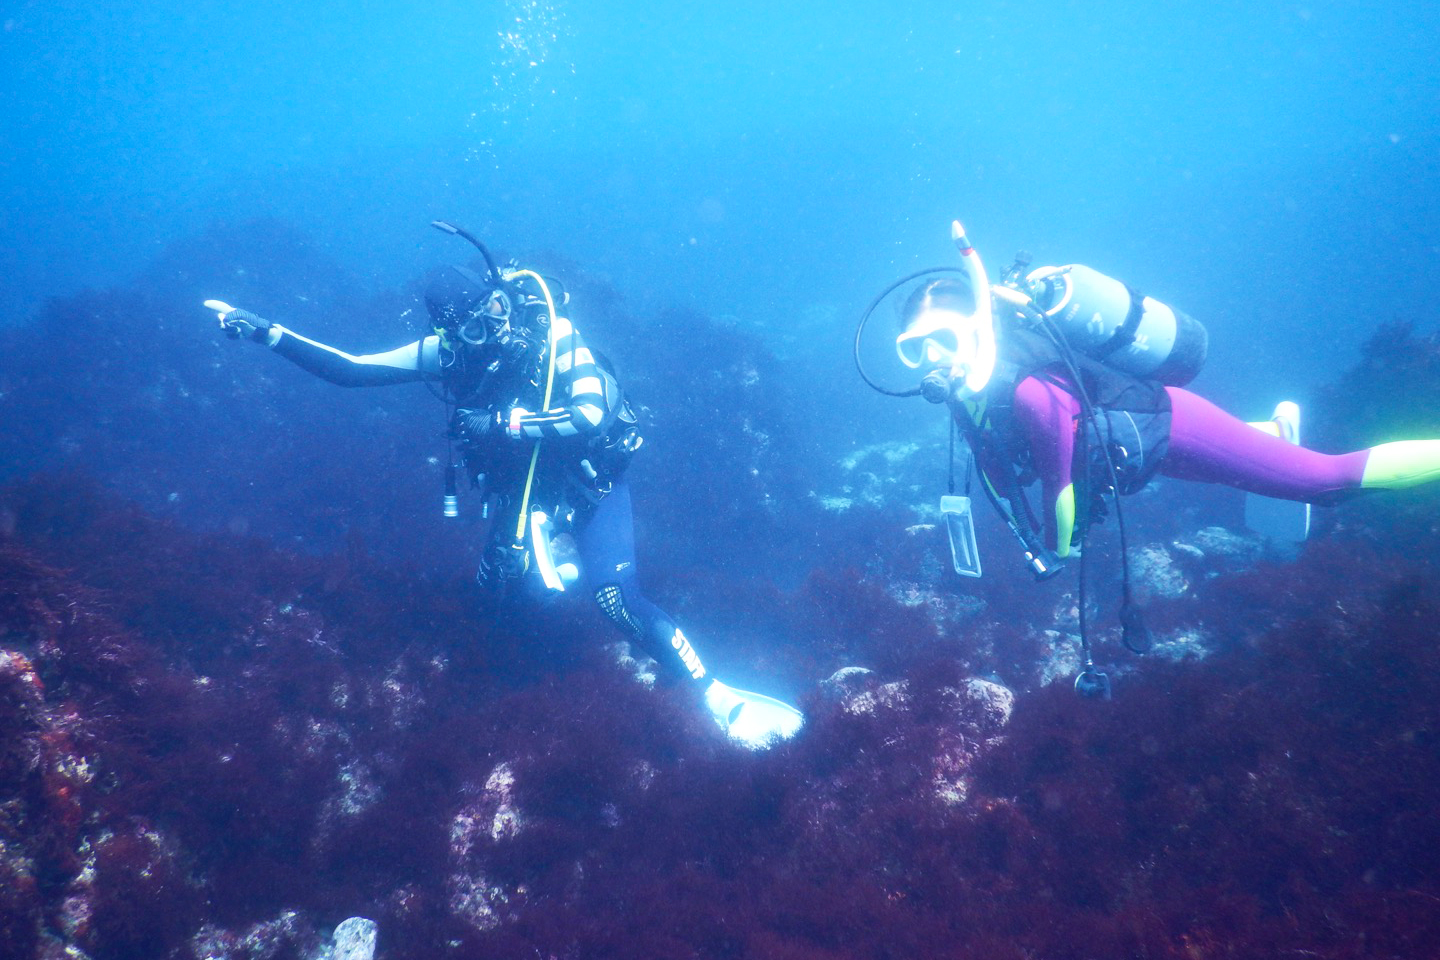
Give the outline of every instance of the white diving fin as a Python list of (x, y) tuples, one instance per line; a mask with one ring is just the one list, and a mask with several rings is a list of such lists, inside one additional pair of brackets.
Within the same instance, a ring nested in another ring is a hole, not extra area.
[[(1245, 524), (1248, 529), (1278, 544), (1298, 544), (1308, 537), (1311, 514), (1311, 504), (1271, 498), (1247, 493), (1245, 505)], [(1292, 401), (1284, 401), (1277, 405), (1270, 420), (1250, 424), (1251, 426), (1296, 445), (1300, 444), (1300, 407)]]
[(705, 703), (718, 723), (731, 739), (753, 750), (765, 748), (777, 740), (788, 739), (800, 729), (804, 722), (803, 714), (797, 709), (774, 698), (734, 688), (714, 679), (704, 693)]

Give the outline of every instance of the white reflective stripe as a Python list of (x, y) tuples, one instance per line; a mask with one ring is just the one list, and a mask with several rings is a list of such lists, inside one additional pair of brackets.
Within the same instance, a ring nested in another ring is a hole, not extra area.
[(587, 403), (576, 405), (575, 410), (592, 426), (598, 426), (603, 418), (603, 411), (597, 406)]
[(383, 353), (367, 355), (352, 355), (325, 344), (313, 340), (286, 328), (282, 328), (284, 335), (289, 336), (355, 364), (384, 367), (401, 370), (418, 371), (421, 341), (417, 341)]
[(564, 373), (569, 371), (573, 365), (577, 367), (595, 363), (588, 348), (581, 347), (556, 357), (556, 368), (558, 372)]
[(552, 326), (552, 339), (558, 342), (562, 338), (570, 335), (573, 331), (573, 326), (567, 318), (562, 316), (556, 316)]
[(418, 362), (418, 369), (423, 373), (438, 377), (441, 372), (439, 336), (426, 336), (420, 343)]
[(562, 422), (555, 425), (554, 429), (558, 435), (566, 437), (576, 435), (579, 431), (574, 425), (569, 422)]
[(571, 388), (571, 396), (579, 396), (590, 394), (604, 397), (602, 381), (596, 376), (587, 376), (575, 380)]

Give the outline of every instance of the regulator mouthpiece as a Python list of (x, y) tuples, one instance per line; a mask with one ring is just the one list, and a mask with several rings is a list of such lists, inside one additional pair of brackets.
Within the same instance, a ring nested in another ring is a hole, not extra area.
[(1087, 699), (1111, 700), (1111, 685), (1107, 674), (1096, 670), (1092, 666), (1082, 671), (1076, 678), (1074, 685), (1075, 693)]

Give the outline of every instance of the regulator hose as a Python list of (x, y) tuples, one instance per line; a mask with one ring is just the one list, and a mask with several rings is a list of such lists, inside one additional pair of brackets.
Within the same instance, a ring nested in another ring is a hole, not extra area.
[(863, 313), (857, 325), (854, 342), (853, 355), (857, 371), (866, 384), (879, 393), (894, 397), (913, 397), (921, 395), (921, 387), (900, 391), (890, 389), (880, 384), (869, 376), (864, 367), (861, 357), (861, 344), (864, 331), (875, 310), (897, 289), (910, 282), (929, 275), (947, 273), (963, 274), (967, 272), (957, 267), (932, 267), (904, 276), (888, 285), (872, 300)]

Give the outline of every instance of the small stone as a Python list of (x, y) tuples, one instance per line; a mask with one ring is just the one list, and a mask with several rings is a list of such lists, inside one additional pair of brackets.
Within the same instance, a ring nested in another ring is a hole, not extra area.
[(867, 668), (856, 666), (840, 668), (820, 683), (820, 690), (829, 699), (836, 701), (843, 701), (866, 689), (872, 683), (873, 671)]
[(376, 948), (377, 926), (374, 921), (359, 917), (351, 917), (341, 922), (334, 931), (332, 960), (373, 960)]

